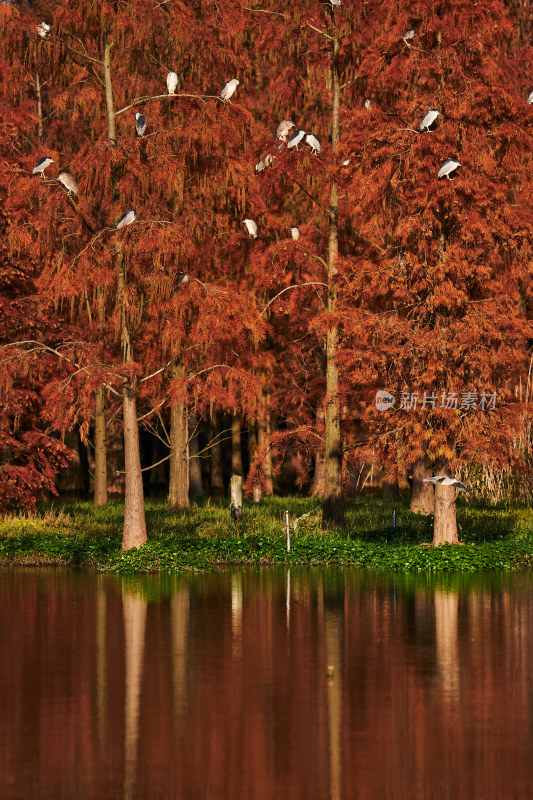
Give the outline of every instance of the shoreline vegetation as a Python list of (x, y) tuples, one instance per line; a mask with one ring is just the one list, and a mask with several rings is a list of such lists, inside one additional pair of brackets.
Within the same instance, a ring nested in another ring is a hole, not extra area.
[[(406, 498), (359, 497), (347, 504), (346, 531), (322, 532), (320, 500), (311, 498), (275, 498), (264, 499), (260, 504), (245, 503), (242, 521), (232, 522), (227, 500), (203, 500), (195, 503), (190, 511), (176, 512), (167, 510), (163, 500), (146, 501), (148, 542), (137, 550), (120, 552), (124, 503), (114, 502), (97, 509), (89, 502), (41, 504), (34, 514), (6, 516), (0, 519), (0, 566), (62, 566), (95, 568), (100, 571), (125, 574), (198, 572), (241, 566), (348, 566), (361, 569), (396, 572), (513, 570), (533, 566), (533, 509), (524, 507), (504, 508), (459, 504), (457, 510), (460, 545), (431, 546), (433, 518), (411, 514)], [(286, 508), (290, 512), (291, 532), (291, 550), (287, 553), (284, 517)], [(396, 527), (391, 523), (396, 510)]]

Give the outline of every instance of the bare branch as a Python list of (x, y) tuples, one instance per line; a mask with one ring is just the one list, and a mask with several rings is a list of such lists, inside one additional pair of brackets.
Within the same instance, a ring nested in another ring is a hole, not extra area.
[(275, 297), (270, 300), (261, 312), (259, 316), (261, 317), (266, 311), (271, 304), (283, 294), (288, 291), (293, 289), (300, 288), (306, 286), (322, 286), (328, 289), (328, 284), (321, 282), (309, 282), (305, 283), (293, 285), (286, 287), (278, 293)]
[(219, 96), (202, 95), (181, 93), (172, 95), (168, 94), (164, 94), (153, 96), (143, 96), (135, 98), (130, 104), (115, 112), (115, 117), (116, 117), (138, 105), (144, 105), (153, 100), (173, 98), (189, 98), (198, 99), (204, 102), (208, 99), (214, 99), (223, 102)]

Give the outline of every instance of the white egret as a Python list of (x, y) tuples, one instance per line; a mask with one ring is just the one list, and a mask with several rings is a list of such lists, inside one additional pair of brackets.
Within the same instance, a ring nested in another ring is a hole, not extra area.
[(51, 28), (50, 24), (44, 20), (42, 21), (37, 26), (37, 31), (39, 35), (42, 39), (46, 38), (46, 37), (49, 32)]
[(529, 104), (533, 104), (533, 91), (530, 92), (527, 102)]
[(124, 214), (119, 220), (116, 226), (117, 230), (125, 226), (127, 226), (134, 222), (136, 218), (136, 214), (135, 210), (130, 210)]
[(301, 236), (301, 233), (299, 228), (295, 225), (294, 225), (290, 227), (290, 229), (291, 235), (293, 240), (299, 240)]
[(425, 114), (420, 124), (420, 131), (429, 131), (432, 125), (440, 114), (440, 112), (434, 109), (429, 109)]
[(458, 160), (454, 159), (447, 159), (442, 165), (439, 170), (438, 179), (439, 179), (445, 176), (449, 179), (450, 174), (462, 165)]
[(178, 78), (177, 74), (173, 71), (169, 71), (166, 78), (167, 90), (169, 95), (174, 95), (178, 84)]
[(233, 95), (236, 89), (240, 82), (238, 79), (232, 79), (225, 84), (221, 91), (220, 95), (220, 99), (224, 101), (224, 102), (228, 102)]
[(249, 234), (250, 238), (257, 239), (257, 226), (256, 222), (248, 218), (242, 220), (246, 227)]

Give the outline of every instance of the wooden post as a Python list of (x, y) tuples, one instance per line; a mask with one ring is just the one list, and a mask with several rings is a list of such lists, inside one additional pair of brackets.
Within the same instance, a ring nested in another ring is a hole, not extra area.
[(242, 518), (242, 477), (234, 474), (231, 478), (230, 485), (230, 511), (232, 520), (235, 521)]
[(286, 538), (287, 552), (290, 552), (291, 547), (290, 546), (290, 531), (289, 512), (287, 509), (285, 512), (285, 518)]

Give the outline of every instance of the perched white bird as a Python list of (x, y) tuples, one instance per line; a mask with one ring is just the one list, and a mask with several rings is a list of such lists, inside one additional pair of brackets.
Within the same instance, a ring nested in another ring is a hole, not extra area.
[(376, 107), (375, 101), (371, 98), (366, 98), (364, 104), (365, 109), (369, 111), (375, 109)]
[(341, 4), (341, 0), (330, 0), (332, 7), (339, 7)]
[(39, 36), (44, 39), (47, 35), (51, 29), (51, 25), (47, 22), (44, 20), (42, 21), (37, 26), (37, 31)]
[(414, 39), (415, 35), (415, 33), (414, 29), (409, 29), (404, 33), (403, 37), (404, 41), (408, 42)]
[(255, 167), (255, 172), (261, 172), (266, 168), (272, 165), (274, 156), (273, 158), (272, 154), (268, 153), (262, 158), (258, 162)]
[(447, 486), (452, 486), (458, 490), (469, 494), (469, 489), (462, 483), (456, 479), (452, 477), (446, 476), (433, 476), (435, 477), (425, 478), (424, 477), (423, 482), (442, 485)]
[(189, 277), (186, 273), (182, 272), (179, 272), (177, 276), (177, 282), (180, 284), (185, 285), (189, 283)]
[(169, 71), (166, 78), (167, 90), (169, 95), (174, 95), (178, 84), (178, 78), (177, 74), (173, 71)]
[(342, 166), (346, 167), (347, 166), (351, 163), (351, 158), (347, 158), (349, 159), (345, 159), (342, 163)]
[(313, 153), (317, 154), (321, 151), (321, 146), (319, 140), (315, 137), (313, 133), (307, 133), (305, 136), (305, 143), (309, 144)]
[(69, 195), (73, 194), (78, 195), (78, 187), (75, 180), (71, 174), (67, 172), (61, 172), (58, 176), (57, 180), (67, 189)]
[(250, 238), (257, 239), (257, 226), (256, 222), (248, 218), (242, 220), (246, 227), (249, 234)]
[(40, 158), (32, 170), (32, 174), (41, 174), (41, 177), (44, 177), (44, 172), (53, 162), (54, 164), (54, 159), (49, 157), (45, 156)]
[(137, 136), (142, 137), (144, 134), (147, 126), (147, 122), (145, 116), (139, 112), (136, 112), (135, 116), (136, 124), (136, 132)]
[(300, 230), (297, 226), (293, 225), (290, 229), (291, 235), (293, 240), (299, 240), (301, 236), (301, 234)]
[(238, 79), (232, 79), (225, 84), (221, 91), (220, 95), (220, 99), (226, 102), (230, 100), (240, 82)]
[(425, 114), (420, 124), (420, 131), (429, 131), (430, 128), (440, 114), (440, 112), (434, 109), (429, 109)]
[(136, 218), (136, 214), (135, 210), (130, 210), (121, 217), (116, 226), (117, 230), (125, 226), (127, 226), (134, 222)]
[(529, 104), (533, 104), (533, 91), (530, 92), (527, 102)]
[(295, 125), (292, 121), (288, 120), (283, 120), (278, 126), (276, 135), (278, 140), (285, 142), (287, 141), (287, 137), (291, 129), (295, 127)]
[(438, 176), (438, 180), (439, 179), (445, 176), (449, 178), (450, 174), (459, 167), (463, 165), (455, 159), (447, 159), (442, 165), (439, 170)]
[(295, 147), (297, 148), (300, 143), (306, 135), (305, 131), (298, 129), (293, 132), (288, 141), (287, 146), (288, 149)]

